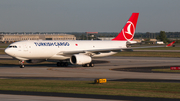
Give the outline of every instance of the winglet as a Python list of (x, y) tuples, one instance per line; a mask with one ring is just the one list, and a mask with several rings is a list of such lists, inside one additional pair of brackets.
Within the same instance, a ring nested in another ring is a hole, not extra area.
[(172, 42), (165, 46), (167, 47), (171, 46), (176, 42), (174, 41)]

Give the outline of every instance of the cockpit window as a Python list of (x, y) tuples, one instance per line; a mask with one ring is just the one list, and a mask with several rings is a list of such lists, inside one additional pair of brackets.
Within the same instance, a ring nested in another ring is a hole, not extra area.
[(17, 46), (10, 46), (7, 48), (17, 48)]

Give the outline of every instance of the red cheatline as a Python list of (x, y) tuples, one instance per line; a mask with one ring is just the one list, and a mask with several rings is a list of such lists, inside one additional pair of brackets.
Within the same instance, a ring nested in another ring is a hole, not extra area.
[(180, 70), (180, 67), (170, 67), (171, 70)]

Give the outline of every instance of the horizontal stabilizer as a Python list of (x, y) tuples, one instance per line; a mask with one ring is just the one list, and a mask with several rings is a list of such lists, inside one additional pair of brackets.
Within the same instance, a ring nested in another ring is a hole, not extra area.
[(127, 41), (126, 45), (127, 44), (134, 44), (138, 42), (136, 41)]

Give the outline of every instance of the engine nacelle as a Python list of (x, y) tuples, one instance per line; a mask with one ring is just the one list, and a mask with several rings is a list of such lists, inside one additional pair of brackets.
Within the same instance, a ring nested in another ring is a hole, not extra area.
[(33, 60), (26, 60), (27, 63), (38, 63), (46, 61), (47, 60), (41, 59), (43, 60), (40, 60), (36, 59), (38, 60), (35, 59)]
[(82, 54), (73, 54), (75, 55), (71, 56), (70, 61), (72, 64), (76, 64), (81, 65), (89, 63), (92, 61), (92, 58), (89, 56)]

